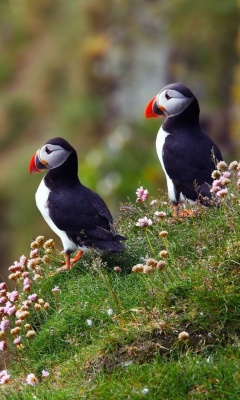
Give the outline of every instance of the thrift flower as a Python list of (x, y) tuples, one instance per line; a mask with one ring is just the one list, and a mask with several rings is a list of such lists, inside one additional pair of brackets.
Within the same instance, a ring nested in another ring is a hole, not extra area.
[(150, 218), (149, 220), (146, 216), (143, 218), (138, 219), (137, 224), (136, 222), (136, 226), (143, 227), (151, 226), (152, 225), (152, 221)]
[(0, 351), (4, 351), (5, 350), (7, 346), (5, 341), (3, 340), (4, 341), (0, 341)]
[(36, 332), (33, 330), (29, 330), (26, 335), (27, 338), (31, 338), (30, 339), (35, 337), (36, 336)]
[(217, 169), (222, 172), (226, 170), (227, 168), (227, 164), (225, 163), (227, 162), (221, 161), (217, 164)]
[(14, 327), (16, 328), (11, 329), (11, 332), (9, 332), (13, 335), (15, 335), (19, 334), (20, 330), (20, 327), (18, 326)]
[(37, 295), (35, 292), (34, 294), (32, 294), (28, 296), (28, 300), (32, 302), (36, 301), (38, 296)]
[(132, 272), (138, 273), (143, 272), (143, 268), (144, 268), (143, 264), (138, 264), (132, 267)]
[(234, 161), (230, 163), (229, 166), (229, 170), (237, 170), (239, 165), (237, 161)]
[(215, 179), (215, 180), (220, 178), (221, 176), (221, 174), (219, 170), (214, 170), (211, 175), (212, 178)]
[(60, 288), (58, 286), (54, 286), (56, 287), (52, 288), (52, 292), (54, 293), (61, 292)]
[(7, 289), (7, 286), (5, 282), (1, 282), (0, 285), (0, 290)]
[(161, 231), (159, 234), (160, 237), (166, 237), (168, 234), (168, 232), (166, 231)]
[(16, 308), (14, 304), (13, 306), (11, 302), (7, 302), (5, 305), (4, 310), (5, 314), (8, 314), (10, 316), (12, 315), (16, 312)]
[(10, 321), (6, 319), (5, 319), (1, 321), (0, 326), (1, 331), (5, 331), (10, 325)]
[(144, 265), (143, 268), (143, 272), (144, 274), (148, 274), (148, 273), (152, 272), (153, 268), (152, 266), (148, 265)]
[(156, 266), (157, 269), (164, 270), (166, 267), (166, 262), (164, 261), (159, 261)]
[(38, 236), (35, 241), (36, 241), (39, 246), (42, 246), (44, 242), (45, 239), (44, 236)]
[(21, 344), (22, 340), (22, 337), (20, 336), (18, 337), (14, 340), (14, 344), (17, 345)]
[(19, 296), (19, 292), (15, 290), (7, 294), (8, 297), (11, 302), (13, 302), (17, 300)]
[(226, 188), (224, 189), (219, 190), (216, 194), (217, 197), (222, 198), (223, 198), (227, 195), (228, 191)]
[(7, 372), (7, 370), (3, 370), (1, 371), (0, 372), (0, 384), (4, 384), (8, 383), (10, 379), (10, 375)]
[(157, 211), (153, 214), (156, 216), (158, 222), (162, 222), (161, 221), (166, 215), (166, 213), (162, 211)]
[(150, 204), (152, 206), (157, 204), (157, 199), (156, 201), (155, 199), (151, 201)]
[(148, 190), (143, 188), (142, 185), (141, 187), (137, 189), (136, 193), (137, 195), (137, 200), (135, 201), (139, 202), (143, 202), (147, 200), (149, 195)]
[(48, 371), (44, 370), (42, 370), (42, 376), (44, 377), (48, 377), (50, 374)]
[(166, 258), (168, 253), (167, 250), (163, 250), (159, 253), (160, 257), (165, 258)]
[(189, 336), (189, 334), (185, 331), (183, 331), (179, 333), (178, 338), (179, 340), (184, 341), (188, 340)]
[(116, 265), (113, 269), (115, 272), (120, 273), (121, 271), (121, 267), (117, 266)]
[(38, 378), (32, 373), (30, 373), (29, 375), (28, 373), (26, 380), (27, 384), (32, 385), (30, 386), (35, 386), (38, 382)]
[(19, 260), (21, 265), (23, 266), (27, 265), (26, 264), (27, 259), (26, 256), (23, 255), (19, 258), (21, 259)]

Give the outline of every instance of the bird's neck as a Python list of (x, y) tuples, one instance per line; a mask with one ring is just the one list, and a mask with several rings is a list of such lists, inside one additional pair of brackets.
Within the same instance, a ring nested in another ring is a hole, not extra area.
[(45, 182), (46, 185), (52, 188), (54, 187), (65, 186), (72, 186), (75, 184), (80, 182), (78, 176), (78, 163), (77, 156), (76, 152), (72, 152), (69, 156), (67, 160), (61, 165), (48, 171), (44, 178)]
[(199, 119), (199, 114), (200, 112), (198, 103), (196, 99), (194, 99), (194, 101), (188, 106), (186, 110), (179, 114), (171, 117), (169, 117), (164, 121), (163, 126), (164, 130), (168, 131), (169, 132), (174, 131), (176, 128), (178, 131), (182, 128), (184, 129), (192, 127), (191, 128), (195, 127), (196, 131), (197, 131), (200, 126)]

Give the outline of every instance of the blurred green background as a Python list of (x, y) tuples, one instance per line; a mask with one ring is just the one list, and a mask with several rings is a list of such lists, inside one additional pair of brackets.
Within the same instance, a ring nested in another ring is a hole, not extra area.
[[(28, 166), (31, 156), (47, 139), (57, 136), (64, 136), (79, 153), (79, 173), (82, 183), (97, 191), (104, 199), (114, 214), (118, 211), (120, 201), (135, 200), (135, 190), (140, 184), (149, 189), (151, 196), (157, 196), (159, 188), (167, 189), (155, 150), (155, 139), (161, 120), (144, 120), (144, 110), (147, 103), (162, 87), (171, 82), (179, 81), (190, 87), (200, 101), (202, 125), (220, 147), (227, 162), (239, 157), (240, 119), (240, 70), (239, 59), (240, 43), (239, 18), (240, 2), (230, 0), (22, 0), (0, 0), (0, 227), (0, 264), (2, 271), (23, 253), (27, 255), (31, 239), (40, 234), (55, 238), (36, 208), (34, 196), (43, 174), (29, 175)], [(60, 241), (56, 240), (60, 248)]]

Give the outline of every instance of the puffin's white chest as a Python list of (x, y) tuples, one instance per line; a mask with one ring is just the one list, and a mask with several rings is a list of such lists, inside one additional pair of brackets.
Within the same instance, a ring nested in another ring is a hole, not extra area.
[(49, 215), (48, 202), (48, 200), (50, 192), (49, 188), (45, 185), (44, 178), (43, 178), (38, 188), (35, 196), (36, 202), (36, 204), (43, 217), (52, 230), (59, 236), (63, 244), (64, 250), (65, 251), (69, 250), (68, 251), (72, 252), (76, 250), (76, 245), (70, 240), (65, 232), (57, 227), (52, 220)]
[[(156, 148), (159, 159), (164, 172), (166, 177), (168, 190), (169, 199), (174, 202), (176, 202), (177, 201), (176, 196), (176, 192), (172, 180), (167, 173), (167, 172), (164, 165), (163, 158), (164, 151), (163, 148), (165, 141), (168, 135), (170, 135), (169, 133), (165, 131), (161, 126), (160, 128), (157, 135), (156, 144)], [(179, 201), (183, 202), (185, 201), (184, 197), (181, 193)]]

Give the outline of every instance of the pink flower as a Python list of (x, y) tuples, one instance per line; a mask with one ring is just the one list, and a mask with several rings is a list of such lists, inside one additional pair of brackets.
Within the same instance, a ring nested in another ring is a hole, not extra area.
[(157, 211), (153, 214), (158, 218), (164, 218), (166, 216), (166, 212), (161, 211)]
[(31, 250), (30, 254), (30, 258), (36, 258), (38, 254), (38, 249), (33, 249), (35, 250)]
[(221, 190), (221, 187), (219, 186), (213, 186), (210, 190), (211, 193), (216, 193)]
[(22, 267), (23, 267), (21, 264), (16, 261), (15, 261), (13, 265), (8, 268), (9, 271), (11, 272), (22, 271)]
[(29, 278), (27, 277), (23, 279), (25, 280), (23, 282), (24, 286), (32, 284), (31, 283), (31, 282)]
[(155, 199), (151, 201), (150, 204), (152, 206), (157, 204), (157, 200)]
[(138, 219), (137, 224), (136, 222), (136, 226), (143, 227), (151, 226), (152, 225), (152, 221), (150, 218), (149, 220), (146, 216), (143, 218)]
[(3, 340), (4, 341), (0, 341), (0, 351), (4, 351), (5, 350), (7, 346), (5, 341)]
[(23, 282), (24, 287), (23, 288), (24, 291), (29, 291), (30, 289), (31, 282), (29, 278), (27, 277), (26, 277)]
[(226, 196), (228, 192), (228, 190), (226, 189), (222, 189), (220, 190), (216, 193), (216, 195), (217, 197), (222, 198)]
[(42, 376), (44, 377), (48, 377), (50, 373), (48, 371), (44, 370), (42, 370)]
[(32, 373), (30, 373), (29, 375), (28, 373), (26, 380), (27, 384), (32, 385), (30, 386), (35, 386), (38, 382), (38, 378)]
[(27, 257), (23, 255), (19, 258), (21, 259), (19, 260), (21, 265), (24, 266), (25, 266), (27, 261)]
[(19, 292), (15, 290), (7, 294), (8, 297), (11, 302), (13, 302), (18, 299), (19, 295)]
[(6, 283), (5, 282), (1, 282), (0, 285), (0, 290), (6, 289), (7, 287)]
[(149, 195), (148, 190), (143, 188), (141, 185), (140, 189), (139, 187), (136, 192), (137, 196), (137, 202), (143, 202), (147, 200)]
[(58, 286), (54, 286), (56, 287), (52, 288), (52, 292), (54, 293), (59, 292), (61, 291), (59, 287)]
[(14, 344), (17, 345), (21, 344), (22, 340), (22, 337), (20, 336), (18, 337), (14, 340)]
[(35, 292), (34, 294), (32, 294), (28, 296), (28, 300), (32, 302), (36, 301), (38, 296), (37, 295)]
[(229, 171), (225, 171), (222, 176), (224, 178), (230, 178), (231, 174)]
[(1, 321), (0, 325), (0, 329), (1, 331), (5, 331), (10, 325), (10, 321), (6, 319), (5, 319)]
[(9, 301), (8, 301), (5, 306), (4, 309), (4, 313), (9, 315), (9, 316), (13, 315), (16, 311), (16, 309), (15, 305), (11, 305), (13, 304)]
[(10, 376), (7, 372), (7, 370), (3, 370), (1, 371), (0, 372), (0, 384), (4, 384), (9, 382), (10, 378)]

